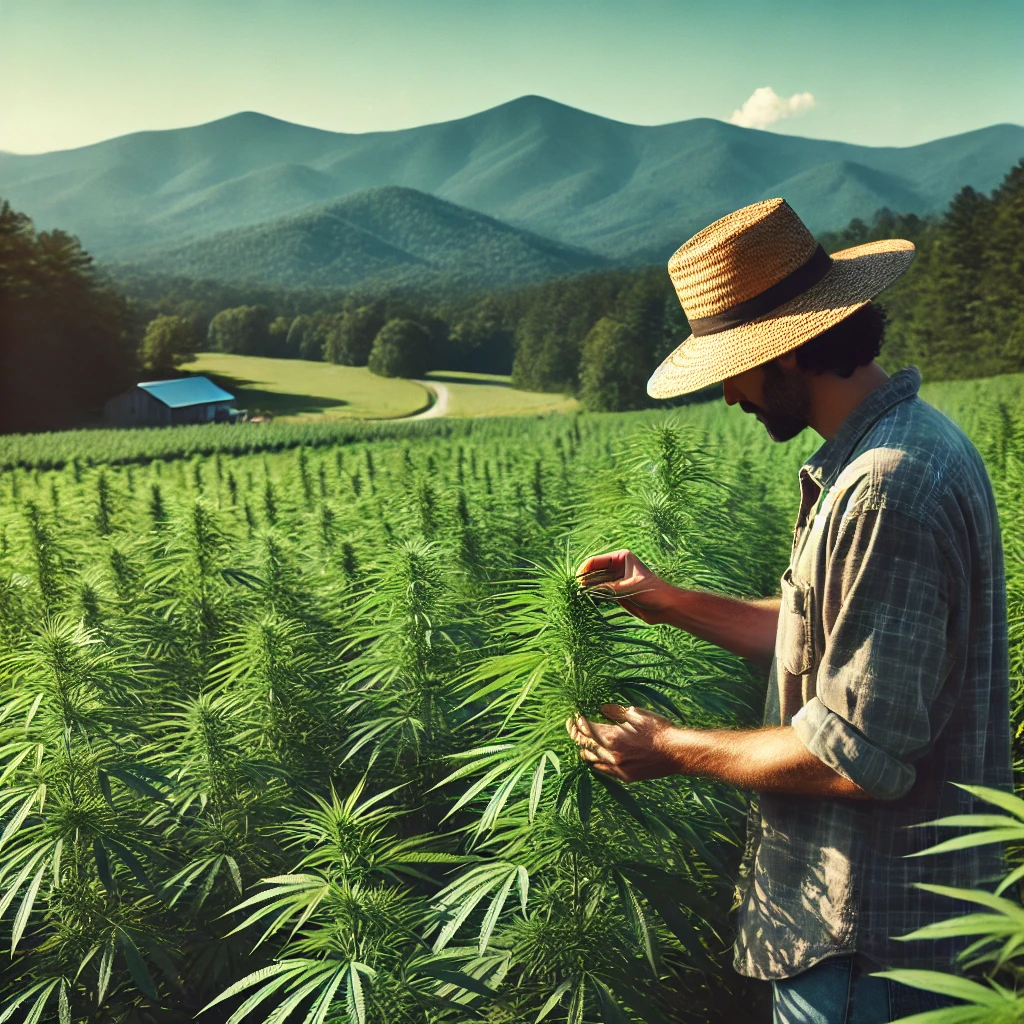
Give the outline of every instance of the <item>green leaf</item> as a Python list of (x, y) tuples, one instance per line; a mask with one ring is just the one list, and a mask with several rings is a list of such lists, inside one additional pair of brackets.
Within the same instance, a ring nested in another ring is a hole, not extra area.
[(1007, 875), (995, 890), (995, 895), (1000, 895), (1019, 881), (1024, 877), (1024, 865), (1023, 863)]
[(97, 991), (97, 1002), (102, 1004), (111, 979), (116, 948), (115, 943), (112, 938), (107, 945), (102, 956), (98, 972)]
[(354, 1016), (358, 1024), (366, 1024), (366, 1012), (365, 997), (360, 976), (360, 966), (354, 960), (349, 966), (349, 985), (348, 992), (350, 1003), (350, 1017), (354, 1010)]
[(623, 785), (616, 780), (598, 772), (594, 772), (593, 776), (604, 788), (608, 795), (627, 812), (635, 820), (644, 827), (649, 827), (649, 821), (635, 798), (629, 793)]
[(58, 1000), (58, 1012), (59, 1024), (72, 1024), (72, 1019), (70, 1002), (68, 994), (69, 989), (67, 983), (62, 978), (61, 982)]
[(1004, 996), (990, 988), (965, 978), (936, 971), (907, 969), (899, 969), (875, 973), (871, 976), (883, 977), (911, 987), (962, 1000), (980, 1006), (996, 1008), (1004, 1007), (1007, 1001)]
[(266, 585), (263, 580), (258, 576), (247, 570), (228, 567), (219, 569), (221, 574), (227, 582), (244, 586), (252, 590), (257, 590)]
[(489, 802), (477, 826), (477, 831), (482, 832), (492, 828), (515, 787), (528, 769), (528, 765), (522, 765), (512, 775), (501, 784)]
[(118, 933), (130, 975), (138, 989), (151, 999), (157, 999), (156, 990), (147, 966), (137, 946), (129, 934), (122, 929), (118, 929)]
[(602, 1024), (630, 1024), (629, 1019), (616, 1000), (611, 990), (595, 977), (592, 981), (601, 1008), (602, 1018)]
[(1011, 828), (991, 829), (959, 836), (939, 843), (922, 851), (906, 855), (908, 858), (933, 855), (973, 848), (987, 844), (1011, 842), (1022, 838), (1020, 826)]
[(978, 904), (997, 911), (1024, 924), (1024, 908), (1015, 902), (980, 889), (968, 889), (925, 883), (913, 883), (914, 887), (930, 893), (946, 896), (950, 898)]
[(0, 918), (4, 915), (16, 897), (22, 885), (40, 860), (45, 857), (48, 852), (45, 847), (36, 851), (26, 862), (17, 876), (8, 888), (0, 903)]
[(957, 936), (978, 935), (989, 935), (993, 941), (1004, 935), (1009, 935), (1021, 930), (1021, 925), (1001, 915), (985, 914), (971, 914), (965, 916), (942, 920), (925, 926), (907, 935), (894, 937), (896, 941), (912, 941), (920, 939), (933, 939)]
[[(304, 964), (297, 966), (292, 962), (285, 962), (286, 971), (279, 973), (274, 977), (270, 977), (262, 987), (248, 997), (228, 1019), (227, 1024), (240, 1024), (250, 1012), (254, 1008), (264, 1002), (283, 987), (301, 977), (305, 970)], [(250, 982), (244, 987), (249, 987), (259, 982)], [(270, 969), (265, 969), (255, 974), (262, 974)], [(347, 966), (342, 976), (347, 976)], [(214, 1003), (224, 997), (223, 993)]]
[(317, 999), (311, 1007), (303, 1024), (323, 1024), (334, 1000), (337, 990), (345, 980), (348, 974), (347, 965), (342, 965), (334, 973)]
[[(214, 1006), (257, 984), (280, 975), (284, 975), (281, 984), (289, 980), (289, 975), (293, 975), (298, 972), (294, 961), (280, 961), (250, 974), (231, 985), (205, 1006), (200, 1012), (204, 1013)], [(228, 1024), (233, 1024), (235, 1018), (242, 1019), (238, 1015), (242, 1008), (232, 1017)], [(246, 1012), (253, 1007), (249, 1006)], [(302, 969), (301, 965), (298, 970)]]
[(107, 852), (101, 840), (98, 837), (93, 839), (93, 849), (98, 875), (107, 892), (112, 894), (116, 891), (114, 882), (111, 874)]
[(580, 773), (578, 778), (577, 795), (577, 807), (580, 821), (584, 828), (588, 828), (592, 807), (593, 794), (592, 785), (592, 779), (594, 772), (589, 768)]
[(160, 779), (164, 778), (158, 773), (148, 772), (141, 766), (108, 766), (105, 771), (111, 776), (116, 778), (129, 788), (142, 795), (161, 802), (166, 802), (167, 797), (139, 775), (148, 775)]
[(97, 772), (98, 782), (101, 792), (108, 805), (113, 812), (117, 810), (114, 804), (110, 785), (109, 776), (104, 769), (99, 768)]
[(555, 1007), (567, 991), (571, 988), (576, 979), (569, 979), (559, 984), (542, 1006), (540, 1011), (535, 1019), (535, 1024), (539, 1024)]
[(30, 813), (37, 800), (42, 804), (46, 791), (46, 784), (40, 784), (22, 804), (18, 811), (9, 821), (0, 837), (0, 850), (15, 833), (16, 834)]
[(637, 937), (643, 945), (645, 957), (656, 975), (660, 968), (660, 952), (657, 938), (652, 933), (642, 906), (632, 886), (621, 872), (615, 871), (614, 875), (620, 899), (630, 919)]
[(419, 972), (445, 983), (488, 998), (493, 998), (496, 993), (482, 981), (462, 972), (449, 970), (429, 964), (419, 967)]
[(653, 878), (636, 870), (628, 872), (628, 876), (656, 911), (666, 925), (687, 951), (695, 964), (705, 969), (713, 969), (713, 965), (706, 950), (701, 942), (699, 933), (677, 904), (675, 895), (668, 892)]
[(290, 1017), (292, 1012), (306, 999), (325, 983), (329, 983), (329, 975), (335, 968), (329, 963), (314, 962), (304, 970), (303, 974), (298, 979), (300, 983), (296, 989), (289, 993), (286, 997), (266, 1019), (264, 1024), (281, 1024)]
[(512, 887), (518, 877), (518, 872), (512, 872), (493, 899), (484, 918), (479, 936), (478, 949), (481, 956), (486, 951), (488, 943), (509, 895)]
[(27, 926), (41, 882), (46, 871), (46, 865), (42, 864), (31, 882), (13, 923), (10, 949), (13, 954)]
[(24, 1020), (37, 1022), (41, 1016), (47, 1000), (62, 979), (45, 980), (34, 985), (14, 997), (6, 1006), (0, 1017), (0, 1024), (5, 1024), (22, 1004), (34, 996), (38, 997)]
[(547, 757), (546, 752), (540, 758), (534, 771), (531, 786), (528, 809), (528, 818), (531, 823), (534, 821), (541, 797)]
[(997, 806), (1024, 821), (1024, 800), (1002, 790), (981, 786), (953, 783), (960, 788), (970, 793), (979, 799)]
[[(446, 814), (442, 820), (446, 820), (454, 814), (474, 798), (493, 781), (508, 771), (507, 763), (502, 763), (488, 771), (483, 777), (475, 782), (467, 789)], [(471, 769), (474, 766), (466, 766)]]
[(129, 869), (139, 882), (150, 891), (154, 891), (154, 887), (141, 863), (128, 848), (106, 836), (105, 844)]
[(555, 803), (556, 810), (560, 811), (565, 803), (573, 786), (584, 769), (583, 766), (578, 766), (566, 773), (563, 777), (558, 790)]
[[(456, 913), (444, 926), (434, 944), (433, 950), (438, 953), (448, 943), (472, 912), (475, 907), (493, 888), (499, 884), (507, 872), (510, 879), (515, 879), (515, 870), (510, 871), (509, 865), (502, 865), (502, 870), (498, 873), (491, 873), (484, 876), (484, 880), (480, 883), (465, 897)], [(446, 894), (442, 893), (442, 899)]]
[[(646, 683), (634, 682), (624, 685), (619, 683), (619, 688), (623, 695), (628, 698), (629, 703), (637, 706), (652, 705), (660, 711), (669, 713), (679, 719), (683, 719), (684, 715), (673, 701), (652, 686)], [(637, 694), (643, 699), (637, 701)]]
[(944, 817), (927, 822), (917, 824), (910, 827), (921, 828), (933, 826), (954, 827), (994, 828), (1010, 828), (1018, 830), (1024, 836), (1024, 824), (1004, 815), (986, 814), (961, 814)]
[(517, 869), (518, 888), (520, 896), (521, 908), (524, 915), (527, 913), (527, 903), (530, 884), (530, 877), (527, 868), (521, 864)]

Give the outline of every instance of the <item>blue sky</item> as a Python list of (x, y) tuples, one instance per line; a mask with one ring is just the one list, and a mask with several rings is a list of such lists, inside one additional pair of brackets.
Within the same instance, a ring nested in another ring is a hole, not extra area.
[(371, 0), (0, 0), (0, 149), (29, 153), (77, 146), (133, 131), (190, 125), (246, 109), (341, 132), (393, 129), (460, 117), (525, 94), (538, 94), (619, 120), (652, 125), (706, 115), (727, 120), (759, 89), (768, 89), (739, 122), (794, 134), (876, 145), (907, 145), (1000, 122), (1024, 123), (1024, 3), (1019, 0), (792, 0), (788, 2), (657, 0)]

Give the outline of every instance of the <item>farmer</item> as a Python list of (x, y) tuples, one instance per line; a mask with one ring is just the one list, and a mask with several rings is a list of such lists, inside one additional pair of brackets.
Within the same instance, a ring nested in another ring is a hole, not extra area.
[(597, 586), (644, 622), (671, 624), (770, 669), (764, 727), (755, 730), (684, 729), (645, 709), (604, 705), (608, 725), (577, 718), (566, 725), (592, 768), (625, 782), (685, 773), (753, 791), (746, 862), (739, 889), (735, 968), (744, 975), (772, 981), (776, 1024), (873, 1024), (949, 1004), (936, 996), (870, 975), (894, 966), (949, 970), (960, 947), (951, 940), (892, 941), (929, 923), (967, 912), (966, 905), (910, 887), (917, 881), (965, 887), (991, 883), (1003, 873), (998, 844), (907, 860), (940, 839), (938, 829), (909, 827), (979, 809), (957, 782), (1011, 789), (1007, 630), (1003, 557), (991, 485), (977, 450), (952, 422), (918, 397), (920, 374), (911, 367), (889, 377), (877, 363), (885, 320), (871, 299), (908, 270), (915, 248), (904, 239), (874, 242), (828, 256), (786, 202), (776, 198), (738, 210), (702, 230), (673, 254), (668, 270), (693, 332), (657, 369), (647, 385), (651, 397), (668, 399), (722, 381), (726, 403), (756, 416), (774, 441), (785, 442), (810, 425), (825, 441), (799, 472), (800, 501), (790, 561), (777, 598), (743, 600), (673, 587), (628, 550), (588, 558), (578, 570), (583, 584)]

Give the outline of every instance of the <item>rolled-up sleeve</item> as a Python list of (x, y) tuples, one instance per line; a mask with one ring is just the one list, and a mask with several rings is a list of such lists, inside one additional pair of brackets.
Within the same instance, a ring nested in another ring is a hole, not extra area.
[(937, 702), (951, 668), (951, 626), (958, 597), (957, 583), (934, 527), (885, 506), (844, 514), (829, 544), (821, 604), (824, 646), (816, 671), (815, 694), (791, 720), (803, 744), (824, 763), (878, 799), (896, 799), (907, 793), (916, 781), (914, 762), (928, 751), (944, 723), (948, 701)]

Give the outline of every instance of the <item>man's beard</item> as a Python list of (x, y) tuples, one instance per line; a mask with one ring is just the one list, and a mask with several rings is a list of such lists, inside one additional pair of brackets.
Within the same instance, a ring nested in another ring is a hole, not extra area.
[(793, 438), (809, 425), (810, 411), (810, 397), (805, 380), (798, 371), (786, 372), (773, 360), (765, 364), (762, 391), (764, 407), (745, 401), (738, 403), (745, 412), (756, 414), (772, 441), (784, 442)]

